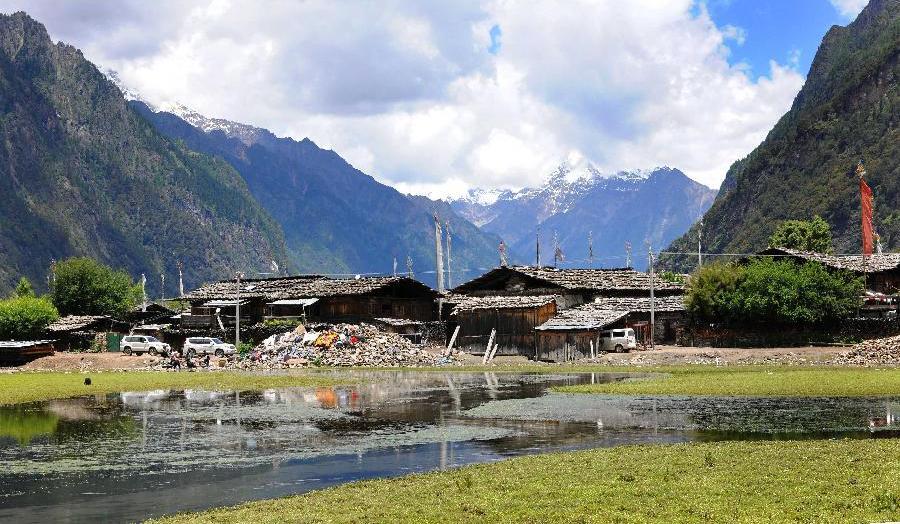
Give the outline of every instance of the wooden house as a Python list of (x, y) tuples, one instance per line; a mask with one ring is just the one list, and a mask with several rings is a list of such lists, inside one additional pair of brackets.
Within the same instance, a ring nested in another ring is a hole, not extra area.
[[(628, 268), (608, 269), (565, 269), (516, 266), (497, 268), (454, 289), (447, 301), (453, 308), (448, 328), (452, 330), (459, 326), (458, 347), (472, 353), (483, 353), (492, 329), (496, 334), (499, 347), (497, 355), (519, 354), (537, 359), (551, 359), (579, 353), (600, 328), (591, 321), (564, 329), (568, 321), (567, 312), (584, 305), (600, 320), (608, 319), (606, 313), (622, 311), (624, 315), (615, 317), (616, 321), (642, 322), (643, 309), (632, 310), (625, 306), (641, 307), (643, 299), (648, 305), (651, 288), (651, 275)], [(665, 281), (655, 276), (652, 285), (658, 302), (680, 303), (684, 290), (682, 285)], [(594, 305), (596, 301), (632, 301), (620, 304), (625, 309), (617, 309), (609, 305)], [(552, 324), (555, 316), (560, 316), (561, 324)]]
[(238, 291), (235, 280), (221, 281), (203, 286), (184, 296), (191, 304), (191, 314), (180, 317), (184, 328), (211, 327), (233, 325), (237, 300), (239, 296), (241, 321), (247, 325), (267, 319), (299, 319), (332, 321), (343, 320), (350, 321), (369, 320), (380, 317), (427, 321), (434, 320), (437, 293), (419, 281), (405, 277), (364, 277), (348, 279), (336, 279), (313, 275), (242, 280)]
[(54, 350), (59, 351), (86, 350), (90, 349), (92, 345), (100, 343), (105, 347), (105, 336), (102, 341), (97, 336), (108, 333), (128, 333), (130, 327), (128, 323), (115, 320), (108, 316), (69, 315), (60, 318), (50, 324), (46, 329), (47, 337), (54, 339)]
[(829, 268), (849, 271), (865, 279), (865, 289), (871, 291), (890, 295), (900, 293), (900, 253), (893, 253), (873, 254), (868, 256), (856, 255), (836, 255), (802, 251), (783, 248), (772, 248), (759, 252), (759, 256), (772, 256), (794, 260), (799, 262), (812, 261), (818, 262)]

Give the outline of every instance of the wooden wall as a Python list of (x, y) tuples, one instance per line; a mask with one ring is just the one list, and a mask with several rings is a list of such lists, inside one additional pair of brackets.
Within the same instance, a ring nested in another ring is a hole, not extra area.
[[(555, 302), (543, 306), (530, 308), (479, 309), (459, 312), (455, 315), (455, 325), (459, 325), (460, 331), (457, 340), (457, 347), (472, 354), (484, 354), (492, 329), (496, 329), (495, 344), (499, 345), (496, 355), (522, 355), (533, 359), (536, 354), (536, 341), (534, 327), (544, 323), (556, 314), (557, 308)], [(451, 325), (447, 328), (451, 331), (455, 327)]]
[(596, 355), (599, 342), (599, 330), (586, 330), (582, 331), (537, 331), (537, 360), (561, 362), (591, 357), (590, 345), (593, 340)]

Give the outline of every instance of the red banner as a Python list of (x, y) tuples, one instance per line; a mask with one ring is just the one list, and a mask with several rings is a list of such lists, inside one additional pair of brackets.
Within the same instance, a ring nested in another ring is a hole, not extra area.
[(871, 255), (873, 252), (874, 239), (872, 217), (873, 213), (873, 200), (872, 191), (866, 183), (864, 179), (860, 178), (860, 191), (862, 210), (861, 214), (862, 224), (862, 249), (864, 255)]

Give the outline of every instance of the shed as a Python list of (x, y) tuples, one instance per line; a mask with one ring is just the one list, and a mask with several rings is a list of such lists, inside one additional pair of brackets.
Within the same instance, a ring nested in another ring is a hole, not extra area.
[[(683, 327), (687, 320), (684, 298), (681, 294), (669, 296), (655, 297), (654, 304), (654, 318), (655, 322), (654, 335), (655, 343), (674, 343), (677, 339), (678, 333)], [(595, 299), (594, 304), (598, 308), (608, 310), (627, 311), (628, 315), (625, 319), (625, 325), (634, 328), (638, 336), (638, 342), (647, 345), (649, 341), (649, 326), (651, 306), (651, 301), (649, 297), (602, 297)]]
[(452, 330), (458, 326), (460, 330), (457, 336), (457, 347), (472, 354), (483, 354), (487, 347), (491, 332), (495, 331), (494, 343), (499, 346), (496, 355), (521, 355), (532, 357), (536, 356), (536, 341), (534, 328), (550, 319), (557, 313), (557, 295), (489, 296), (450, 295), (445, 301), (453, 306), (453, 310), (448, 328)]
[(600, 345), (600, 331), (615, 326), (623, 326), (629, 311), (603, 309), (595, 304), (587, 304), (564, 311), (535, 328), (537, 344), (536, 360), (567, 361), (582, 358), (589, 358), (592, 354), (591, 347), (598, 352)]
[(54, 351), (52, 340), (35, 340), (31, 341), (0, 341), (0, 365), (19, 365), (44, 356), (52, 355)]

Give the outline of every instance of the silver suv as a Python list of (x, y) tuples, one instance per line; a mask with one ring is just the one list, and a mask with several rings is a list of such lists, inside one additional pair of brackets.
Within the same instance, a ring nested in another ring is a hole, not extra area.
[(170, 345), (162, 342), (152, 336), (140, 335), (131, 335), (123, 337), (120, 343), (120, 350), (127, 355), (135, 354), (140, 355), (144, 353), (149, 353), (154, 356), (159, 355), (167, 355), (171, 350)]
[(184, 355), (190, 355), (192, 351), (196, 355), (209, 354), (213, 354), (219, 357), (230, 355), (234, 355), (236, 351), (235, 345), (226, 343), (217, 338), (207, 337), (191, 337), (186, 340), (183, 349)]

